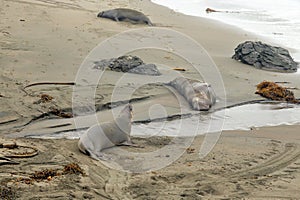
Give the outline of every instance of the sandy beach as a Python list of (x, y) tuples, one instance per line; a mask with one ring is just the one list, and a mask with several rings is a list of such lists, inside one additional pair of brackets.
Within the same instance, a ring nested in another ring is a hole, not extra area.
[[(0, 55), (1, 79), (0, 102), (1, 107), (0, 118), (0, 143), (15, 141), (18, 145), (31, 146), (39, 152), (34, 157), (22, 158), (10, 158), (17, 163), (0, 164), (0, 197), (4, 199), (177, 199), (300, 199), (300, 146), (299, 125), (253, 128), (249, 131), (223, 131), (221, 137), (212, 151), (204, 159), (200, 159), (198, 153), (205, 136), (197, 136), (191, 145), (181, 157), (168, 166), (159, 170), (142, 173), (128, 173), (106, 167), (103, 163), (95, 160), (79, 152), (77, 145), (78, 140), (18, 138), (30, 134), (35, 136), (74, 129), (75, 125), (73, 118), (62, 119), (63, 114), (70, 114), (72, 106), (73, 85), (40, 85), (23, 89), (30, 84), (40, 82), (53, 82), (74, 83), (79, 68), (88, 54), (100, 43), (119, 33), (148, 26), (113, 21), (96, 17), (99, 11), (120, 7), (132, 8), (145, 13), (157, 27), (171, 29), (184, 34), (203, 46), (218, 68), (224, 83), (227, 106), (251, 100), (263, 99), (255, 94), (257, 84), (265, 80), (280, 82), (289, 82), (288, 87), (300, 88), (299, 74), (286, 74), (259, 70), (231, 59), (235, 46), (246, 40), (261, 40), (273, 44), (267, 39), (212, 20), (184, 15), (145, 0), (115, 1), (97, 1), (67, 0), (55, 1), (33, 0), (2, 0), (0, 4)], [(165, 105), (168, 116), (178, 113), (180, 107), (169, 91), (158, 84), (139, 88), (133, 96), (137, 101), (133, 103), (134, 111), (134, 121), (147, 120), (148, 110), (153, 104)], [(171, 53), (152, 50), (140, 50), (129, 53), (138, 56), (148, 63), (153, 62), (168, 66), (184, 68), (183, 75), (190, 78), (199, 78), (193, 68), (183, 59)], [(108, 72), (101, 80), (100, 86), (96, 88), (95, 101), (100, 110), (98, 113), (103, 121), (110, 120), (112, 116), (109, 107), (116, 82), (122, 76), (116, 72)], [(115, 147), (130, 151), (153, 151), (170, 143), (171, 139), (162, 137), (133, 138), (134, 142), (142, 146), (142, 150), (129, 147)], [(60, 170), (69, 163), (77, 163), (85, 174), (62, 174), (41, 180), (32, 180), (32, 175), (37, 171), (48, 169)], [(143, 76), (133, 76), (119, 86), (124, 88), (143, 81)], [(52, 96), (53, 100), (41, 102), (41, 94)], [(57, 115), (49, 113), (52, 109), (65, 112)], [(8, 149), (0, 148), (0, 155), (6, 155)], [(293, 90), (296, 97), (300, 98), (300, 90)], [(169, 73), (159, 65), (164, 75)], [(181, 45), (182, 49), (188, 49), (185, 43)]]

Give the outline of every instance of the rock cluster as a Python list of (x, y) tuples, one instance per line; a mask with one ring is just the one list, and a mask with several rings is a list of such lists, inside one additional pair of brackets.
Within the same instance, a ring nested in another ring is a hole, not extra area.
[(252, 65), (257, 68), (271, 71), (282, 72), (296, 72), (298, 67), (298, 63), (294, 61), (287, 50), (283, 48), (279, 47), (272, 46), (259, 42), (246, 41), (246, 42), (239, 44), (235, 49), (235, 53), (232, 57), (233, 59), (238, 60), (246, 64)]
[(95, 65), (94, 68), (103, 70), (107, 68), (108, 68), (113, 71), (122, 72), (127, 73), (125, 72), (132, 73), (148, 75), (157, 76), (161, 75), (155, 64), (145, 64), (139, 57), (135, 56), (130, 56), (125, 55), (127, 56), (122, 56), (117, 58), (107, 59), (106, 59), (99, 61), (94, 62)]

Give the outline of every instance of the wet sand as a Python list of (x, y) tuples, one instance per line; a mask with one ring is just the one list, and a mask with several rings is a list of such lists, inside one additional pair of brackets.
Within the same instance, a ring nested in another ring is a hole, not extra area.
[[(63, 130), (65, 120), (72, 124), (72, 119), (60, 119), (53, 124), (49, 118), (59, 118), (52, 115), (42, 115), (53, 108), (69, 111), (72, 106), (72, 86), (64, 85), (47, 86), (43, 85), (23, 89), (26, 85), (37, 82), (74, 82), (78, 68), (86, 56), (97, 44), (111, 36), (126, 30), (145, 27), (144, 25), (137, 25), (96, 18), (98, 11), (116, 7), (131, 7), (144, 12), (157, 27), (169, 28), (184, 33), (202, 45), (217, 65), (225, 85), (227, 105), (260, 98), (254, 94), (256, 84), (264, 80), (289, 82), (288, 87), (300, 88), (299, 75), (276, 73), (259, 70), (237, 62), (230, 58), (237, 44), (246, 40), (259, 40), (257, 36), (211, 20), (185, 16), (147, 1), (131, 1), (129, 6), (127, 1), (112, 2), (108, 1), (95, 2), (91, 1), (43, 1), (28, 0), (24, 1), (2, 1), (0, 8), (1, 19), (0, 23), (1, 103), (0, 128), (2, 141), (11, 141), (3, 136), (35, 132), (40, 133)], [(213, 150), (205, 159), (199, 159), (198, 152), (204, 136), (199, 136), (185, 154), (169, 166), (157, 171), (140, 174), (132, 174), (109, 169), (101, 163), (81, 154), (77, 148), (77, 140), (68, 140), (64, 139), (54, 140), (28, 139), (21, 138), (15, 139), (16, 143), (36, 147), (40, 154), (31, 158), (13, 158), (19, 165), (0, 165), (1, 184), (6, 188), (10, 186), (20, 199), (48, 199), (52, 198), (65, 199), (181, 199), (231, 199), (235, 198), (258, 199), (280, 199), (284, 198), (297, 199), (300, 195), (298, 187), (300, 181), (299, 170), (300, 166), (299, 159), (300, 155), (298, 126), (280, 126), (248, 131), (225, 131)], [(137, 90), (133, 97), (138, 98), (153, 95), (151, 99), (135, 103), (135, 120), (141, 120), (146, 118), (145, 112), (152, 103), (160, 103), (168, 106), (168, 115), (176, 114), (179, 108), (177, 102), (170, 103), (171, 93), (157, 84)], [(50, 180), (35, 182), (31, 185), (14, 181), (19, 177), (28, 178), (36, 171), (48, 168), (62, 168), (66, 163), (77, 162), (84, 170), (87, 175), (65, 175), (54, 177)], [(133, 52), (147, 62), (155, 61), (165, 65), (185, 68), (184, 76), (191, 77), (195, 76), (190, 65), (180, 58), (166, 52), (148, 51)], [(119, 74), (108, 72), (96, 93), (96, 105), (106, 105), (109, 100)], [(134, 138), (135, 142), (143, 146), (143, 151), (151, 151), (162, 147), (161, 138), (155, 140)], [(41, 93), (55, 97), (51, 102), (39, 103)], [(106, 120), (112, 118), (107, 109), (101, 115)], [(294, 90), (296, 98), (300, 96), (299, 90)], [(144, 76), (139, 76), (136, 81), (142, 81)], [(2, 148), (0, 153), (5, 154), (6, 149)], [(121, 147), (131, 151), (129, 147)]]

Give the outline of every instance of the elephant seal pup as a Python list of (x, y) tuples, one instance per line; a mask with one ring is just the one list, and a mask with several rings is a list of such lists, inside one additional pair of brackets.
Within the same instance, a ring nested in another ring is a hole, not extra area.
[(122, 8), (116, 8), (118, 9), (114, 9), (100, 12), (96, 17), (107, 18), (114, 20), (118, 22), (121, 21), (128, 21), (132, 23), (145, 23), (149, 25), (149, 26), (153, 26), (153, 25), (149, 18), (147, 17), (142, 13), (138, 11), (130, 9)]
[(78, 145), (80, 151), (88, 155), (97, 160), (101, 159), (105, 160), (104, 154), (101, 151), (104, 149), (112, 147), (118, 145), (132, 145), (129, 135), (131, 131), (132, 110), (132, 106), (128, 103), (120, 113), (116, 119), (112, 122), (107, 122), (100, 124), (94, 125), (87, 130), (80, 138)]
[(182, 77), (178, 77), (169, 83), (169, 85), (176, 89), (189, 103), (194, 110), (204, 111), (208, 111), (211, 107), (211, 106), (215, 104), (216, 100), (216, 96), (214, 91), (210, 85), (206, 83), (201, 82), (194, 80), (187, 79)]

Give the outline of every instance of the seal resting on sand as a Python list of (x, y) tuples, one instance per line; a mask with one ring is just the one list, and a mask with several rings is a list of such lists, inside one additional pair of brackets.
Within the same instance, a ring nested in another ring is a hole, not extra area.
[(149, 18), (147, 17), (142, 13), (138, 11), (130, 9), (124, 8), (116, 8), (118, 9), (114, 9), (100, 12), (96, 17), (107, 18), (114, 20), (118, 22), (121, 21), (128, 21), (132, 23), (145, 23), (149, 25), (149, 26), (153, 26), (153, 25)]
[(128, 103), (120, 113), (116, 119), (112, 122), (108, 122), (94, 125), (87, 130), (80, 138), (78, 145), (80, 151), (88, 155), (97, 160), (101, 159), (105, 159), (104, 155), (101, 151), (104, 149), (112, 147), (118, 145), (133, 145), (130, 139), (129, 134), (131, 132), (132, 106)]
[(169, 83), (169, 85), (176, 89), (189, 103), (194, 110), (205, 111), (209, 110), (213, 104), (214, 105), (216, 102), (216, 96), (214, 91), (210, 85), (206, 83), (201, 82), (194, 80), (187, 79), (183, 77), (178, 77)]

